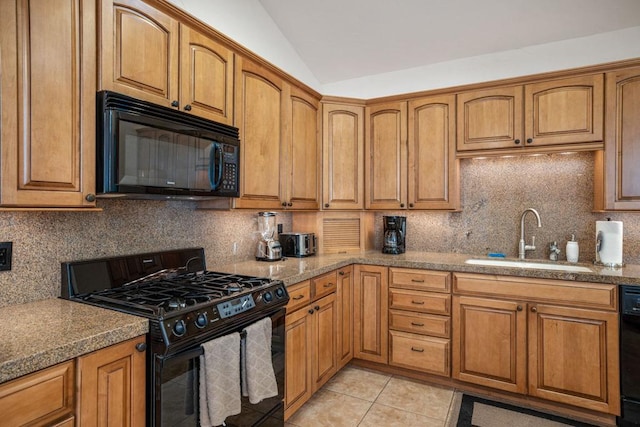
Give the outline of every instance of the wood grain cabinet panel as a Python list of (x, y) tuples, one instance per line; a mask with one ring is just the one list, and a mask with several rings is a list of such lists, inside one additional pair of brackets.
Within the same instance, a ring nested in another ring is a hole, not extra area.
[(337, 270), (337, 290), (336, 294), (337, 304), (337, 347), (338, 369), (344, 367), (353, 357), (353, 351), (354, 347), (353, 342), (354, 312), (354, 277), (353, 266), (348, 266)]
[(388, 268), (386, 267), (367, 265), (356, 265), (354, 269), (355, 284), (354, 291), (354, 357), (365, 360), (387, 364), (388, 360)]
[(86, 0), (53, 0), (9, 1), (0, 2), (0, 15), (4, 18), (0, 31), (0, 49), (2, 56), (0, 63), (0, 84), (2, 125), (0, 129), (2, 168), (2, 179), (0, 185), (0, 205), (10, 207), (45, 207), (78, 208), (95, 207), (95, 112), (96, 64), (95, 49), (96, 39), (95, 2)]
[(598, 210), (640, 210), (640, 152), (640, 123), (637, 119), (640, 115), (640, 67), (636, 67), (612, 72), (606, 74), (606, 134), (604, 152), (597, 152), (595, 161), (594, 188), (595, 194), (594, 207)]
[(430, 209), (455, 210), (460, 208), (459, 169), (459, 161), (456, 157), (456, 104), (455, 95), (442, 95), (422, 98), (408, 101), (408, 209)]
[(449, 376), (450, 368), (450, 340), (395, 331), (390, 331), (390, 349), (389, 364), (414, 370), (447, 377)]
[(2, 418), (0, 424), (8, 426), (25, 426), (73, 425), (73, 418), (75, 402), (75, 375), (74, 371), (75, 365), (74, 361), (68, 361), (13, 380), (0, 385), (0, 411)]
[(594, 150), (602, 147), (603, 135), (604, 84), (602, 74), (595, 74), (544, 81), (525, 85), (494, 88), (460, 93), (457, 97), (457, 136), (457, 150), (459, 156), (469, 156), (495, 150), (495, 154), (515, 153), (525, 150), (543, 152), (567, 149), (576, 150)]
[(137, 346), (145, 342), (144, 336), (108, 347), (78, 358), (79, 387), (78, 406), (78, 421), (83, 427), (92, 426), (115, 425), (129, 427), (141, 426), (145, 424), (146, 410), (146, 356), (145, 351), (139, 351)]
[(407, 207), (407, 102), (392, 102), (367, 106), (366, 113), (365, 174), (366, 189), (365, 204), (367, 209), (401, 209)]
[(322, 137), (323, 182), (322, 203), (322, 209), (362, 209), (364, 205), (364, 107), (356, 105), (324, 103), (322, 124), (323, 128)]

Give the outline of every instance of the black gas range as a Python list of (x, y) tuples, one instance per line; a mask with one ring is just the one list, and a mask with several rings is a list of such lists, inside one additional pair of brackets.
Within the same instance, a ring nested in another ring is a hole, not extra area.
[[(148, 425), (161, 426), (179, 425), (198, 426), (198, 406), (197, 385), (199, 357), (203, 354), (202, 343), (235, 332), (240, 332), (249, 325), (267, 317), (272, 321), (272, 358), (278, 384), (278, 396), (259, 403), (258, 408), (243, 401), (243, 413), (226, 420), (227, 426), (283, 425), (282, 402), (284, 381), (284, 307), (290, 298), (282, 281), (267, 278), (216, 272), (206, 270), (204, 251), (201, 247), (185, 249), (62, 263), (62, 298), (73, 300), (148, 318), (150, 329), (147, 339), (148, 351), (147, 393)], [(245, 413), (244, 406), (251, 406)]]

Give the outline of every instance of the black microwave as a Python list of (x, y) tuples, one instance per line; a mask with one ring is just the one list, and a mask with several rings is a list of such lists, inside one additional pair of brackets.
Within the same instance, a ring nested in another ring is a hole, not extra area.
[(96, 184), (98, 197), (116, 197), (146, 199), (184, 199), (193, 200), (217, 197), (239, 197), (239, 158), (240, 142), (237, 128), (208, 120), (183, 112), (136, 99), (110, 91), (97, 92), (97, 175)]

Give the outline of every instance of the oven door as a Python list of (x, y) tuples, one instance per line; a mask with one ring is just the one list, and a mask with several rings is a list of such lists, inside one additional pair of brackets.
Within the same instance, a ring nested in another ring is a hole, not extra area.
[[(154, 356), (152, 371), (153, 383), (149, 385), (152, 392), (149, 414), (149, 425), (167, 427), (171, 426), (190, 427), (199, 427), (199, 356), (204, 354), (199, 344), (193, 348), (166, 357)], [(271, 315), (272, 325), (272, 361), (278, 387), (278, 396), (266, 399), (255, 405), (250, 403), (247, 397), (242, 397), (242, 409), (240, 414), (225, 419), (225, 426), (261, 426), (265, 427), (280, 426), (284, 425), (284, 412), (283, 408), (285, 359), (284, 334), (284, 309)], [(247, 324), (238, 327), (235, 331), (240, 332)]]

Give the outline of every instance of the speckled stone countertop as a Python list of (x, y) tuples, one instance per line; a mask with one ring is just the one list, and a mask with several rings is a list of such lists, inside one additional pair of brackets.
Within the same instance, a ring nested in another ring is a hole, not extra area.
[[(570, 272), (531, 268), (488, 266), (465, 264), (466, 260), (473, 258), (479, 259), (484, 257), (463, 254), (424, 252), (409, 252), (398, 255), (383, 254), (377, 251), (369, 251), (362, 253), (331, 255), (319, 255), (303, 258), (290, 258), (274, 262), (248, 261), (231, 264), (208, 266), (208, 269), (238, 274), (256, 275), (283, 280), (286, 285), (294, 284), (335, 269), (352, 264), (366, 264), (434, 270), (502, 275), (614, 284), (629, 284), (640, 285), (640, 265), (630, 265), (617, 269), (602, 267), (591, 264), (569, 264), (565, 262), (554, 262), (560, 265), (570, 265), (590, 268), (591, 272)], [(527, 262), (548, 262), (544, 260), (527, 260)]]
[(61, 299), (48, 299), (35, 302), (8, 306), (0, 309), (0, 383), (71, 359), (75, 357), (148, 333), (148, 319)]

